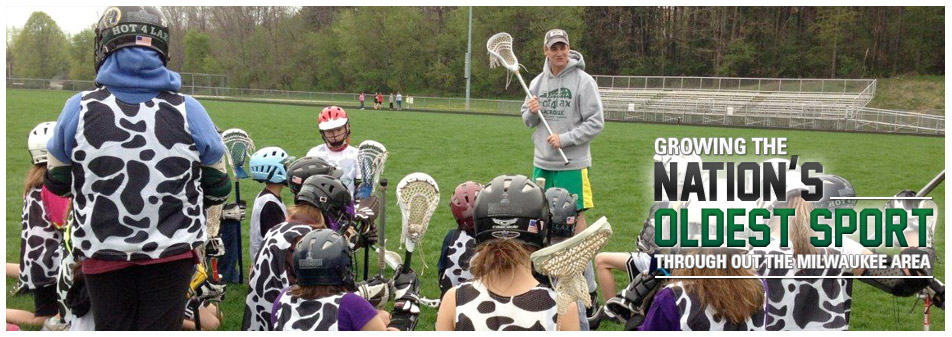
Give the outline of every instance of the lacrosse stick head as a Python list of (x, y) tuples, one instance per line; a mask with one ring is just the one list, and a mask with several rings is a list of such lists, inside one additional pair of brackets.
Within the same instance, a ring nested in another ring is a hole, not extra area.
[(530, 258), (536, 271), (542, 274), (556, 278), (555, 290), (557, 294), (556, 300), (560, 314), (564, 314), (566, 309), (580, 299), (588, 308), (592, 305), (588, 290), (587, 283), (583, 275), (584, 270), (595, 256), (607, 243), (612, 234), (611, 226), (605, 217), (601, 218), (578, 234), (564, 241), (539, 250), (531, 254)]
[(501, 32), (494, 35), (487, 40), (487, 51), (490, 57), (490, 68), (494, 68), (498, 66), (502, 66), (508, 70), (515, 73), (519, 72), (519, 64), (513, 50), (513, 40), (511, 35), (505, 32)]
[(427, 229), (429, 222), (439, 203), (439, 192), (438, 185), (432, 177), (424, 173), (417, 172), (405, 176), (397, 185), (396, 193), (398, 205), (402, 214), (402, 224), (401, 243), (406, 245), (407, 251), (412, 252), (414, 247), (421, 241)]
[(244, 169), (245, 161), (255, 150), (254, 144), (248, 133), (241, 129), (234, 128), (223, 131), (222, 133), (222, 139), (226, 147), (235, 167), (236, 179), (243, 179), (248, 177), (247, 173)]
[(365, 140), (358, 145), (358, 161), (363, 179), (367, 183), (373, 188), (371, 194), (376, 191), (381, 177), (384, 170), (386, 161), (389, 155), (389, 153), (384, 145), (374, 140)]

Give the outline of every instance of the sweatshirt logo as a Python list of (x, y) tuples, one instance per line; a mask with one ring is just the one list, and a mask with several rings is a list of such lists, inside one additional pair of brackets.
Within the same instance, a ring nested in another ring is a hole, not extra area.
[(541, 95), (540, 94), (540, 98), (554, 98), (567, 99), (572, 100), (572, 93), (569, 89), (565, 88), (558, 88), (560, 89), (555, 89)]

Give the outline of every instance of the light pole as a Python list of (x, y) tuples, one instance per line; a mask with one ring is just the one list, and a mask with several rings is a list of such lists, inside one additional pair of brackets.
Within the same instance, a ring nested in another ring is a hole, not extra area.
[(467, 50), (465, 58), (465, 72), (464, 76), (466, 80), (466, 90), (465, 95), (466, 99), (465, 108), (468, 112), (470, 109), (470, 88), (471, 72), (470, 68), (471, 64), (471, 50), (472, 28), (472, 6), (469, 7), (468, 27), (468, 31)]

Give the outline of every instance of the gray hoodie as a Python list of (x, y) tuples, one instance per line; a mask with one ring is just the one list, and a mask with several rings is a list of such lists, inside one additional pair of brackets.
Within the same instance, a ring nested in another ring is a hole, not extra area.
[(527, 103), (521, 107), (523, 119), (527, 127), (537, 127), (532, 136), (534, 147), (534, 166), (548, 170), (575, 170), (591, 166), (590, 141), (602, 131), (604, 124), (603, 108), (596, 82), (584, 69), (585, 65), (583, 57), (578, 51), (571, 50), (566, 68), (557, 75), (553, 76), (546, 58), (543, 73), (534, 78), (528, 87), (533, 96), (539, 96), (541, 112), (554, 133), (558, 133), (562, 148), (570, 162), (568, 166), (564, 165), (559, 152), (545, 141), (549, 135), (538, 116), (529, 112)]

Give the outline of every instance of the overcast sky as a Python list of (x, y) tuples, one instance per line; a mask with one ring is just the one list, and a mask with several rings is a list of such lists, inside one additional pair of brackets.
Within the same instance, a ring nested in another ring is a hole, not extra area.
[(22, 28), (32, 13), (36, 11), (42, 11), (49, 15), (57, 24), (63, 32), (69, 35), (75, 34), (95, 23), (99, 18), (106, 6), (44, 6), (40, 7), (10, 6), (6, 8), (6, 27), (11, 27)]

